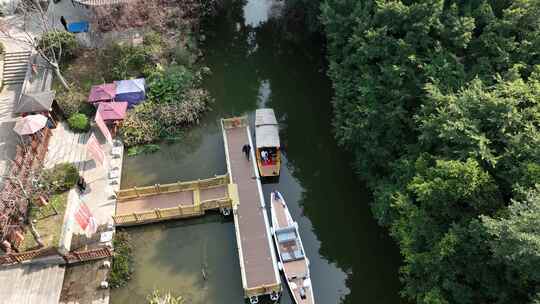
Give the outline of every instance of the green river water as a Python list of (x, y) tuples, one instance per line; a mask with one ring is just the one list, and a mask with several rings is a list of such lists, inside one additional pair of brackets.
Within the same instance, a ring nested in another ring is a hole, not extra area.
[[(369, 207), (370, 197), (365, 187), (354, 175), (350, 156), (339, 149), (332, 133), (331, 85), (325, 74), (325, 63), (321, 45), (297, 35), (284, 34), (284, 23), (279, 19), (281, 2), (269, 0), (251, 0), (247, 1), (227, 1), (225, 8), (208, 24), (204, 26), (206, 41), (202, 47), (205, 55), (205, 63), (213, 71), (204, 84), (216, 101), (200, 125), (188, 132), (185, 139), (175, 144), (162, 144), (162, 149), (157, 153), (126, 158), (123, 166), (122, 187), (147, 185), (208, 177), (227, 172), (219, 118), (248, 113), (252, 120), (255, 109), (268, 106), (275, 110), (280, 126), (280, 135), (284, 153), (284, 161), (279, 183), (263, 185), (266, 200), (271, 190), (278, 189), (283, 194), (299, 227), (307, 255), (311, 263), (312, 280), (318, 304), (391, 304), (400, 303), (398, 272), (400, 258), (397, 247), (373, 219)], [(136, 262), (134, 275), (128, 286), (112, 291), (111, 303), (145, 304), (145, 298), (155, 287), (182, 295), (187, 303), (230, 304), (244, 303), (233, 221), (214, 213), (202, 218), (149, 225), (128, 229), (132, 236)], [(286, 290), (280, 303), (292, 303)]]

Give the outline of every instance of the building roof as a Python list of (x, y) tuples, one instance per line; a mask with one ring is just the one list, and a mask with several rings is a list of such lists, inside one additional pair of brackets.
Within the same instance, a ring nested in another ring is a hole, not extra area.
[(276, 125), (278, 124), (275, 116), (274, 110), (269, 108), (264, 108), (262, 109), (257, 109), (256, 112), (255, 124), (256, 126), (265, 125)]
[(43, 91), (45, 92), (30, 93), (22, 94), (18, 104), (15, 108), (15, 113), (30, 113), (50, 111), (55, 97), (55, 91)]
[(115, 81), (116, 87), (116, 95), (121, 94), (137, 92), (145, 92), (145, 79), (143, 78), (137, 78), (139, 79), (134, 79)]
[(100, 104), (99, 102), (98, 110), (97, 110), (100, 114), (103, 120), (121, 120), (125, 118), (128, 104), (127, 102), (101, 102)]
[(256, 112), (255, 124), (256, 128), (255, 130), (256, 138), (256, 148), (269, 147), (280, 147), (279, 128), (273, 109), (257, 109)]
[(106, 101), (114, 99), (116, 95), (116, 89), (117, 87), (115, 83), (106, 83), (108, 84), (104, 84), (92, 86), (88, 100), (88, 101), (94, 103), (92, 102)]

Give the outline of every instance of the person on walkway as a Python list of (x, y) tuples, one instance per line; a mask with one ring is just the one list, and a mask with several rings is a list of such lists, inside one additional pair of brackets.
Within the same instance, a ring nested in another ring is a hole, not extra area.
[(250, 160), (250, 154), (251, 148), (249, 144), (245, 144), (244, 146), (243, 144), (242, 151), (245, 155), (248, 161)]
[(87, 185), (85, 180), (83, 176), (80, 175), (78, 181), (77, 180), (77, 185), (81, 193), (84, 193), (86, 189), (86, 185)]
[(60, 19), (60, 21), (65, 30), (68, 31), (67, 22), (64, 16), (61, 16)]

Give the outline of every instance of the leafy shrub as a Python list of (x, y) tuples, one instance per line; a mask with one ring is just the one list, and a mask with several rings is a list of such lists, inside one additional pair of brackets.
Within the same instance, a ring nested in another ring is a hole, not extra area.
[(69, 163), (62, 163), (56, 165), (52, 168), (44, 172), (44, 179), (47, 184), (50, 185), (51, 189), (54, 193), (64, 192), (72, 188), (77, 182), (79, 177), (79, 173), (77, 169), (73, 164)]
[(113, 80), (134, 78), (142, 76), (144, 71), (155, 65), (152, 54), (148, 51), (149, 49), (143, 46), (121, 45), (115, 44), (104, 51), (102, 55), (108, 63), (111, 69), (109, 77)]
[(0, 54), (4, 54), (5, 52), (5, 48), (4, 44), (0, 42)]
[(112, 264), (112, 268), (109, 274), (109, 283), (112, 288), (117, 288), (125, 285), (130, 279), (133, 272), (133, 259), (132, 252), (131, 239), (128, 233), (123, 231), (121, 231), (116, 233), (113, 241), (113, 245), (115, 249), (115, 254), (113, 258)]
[(38, 48), (51, 56), (54, 54), (56, 58), (62, 61), (64, 60), (68, 60), (74, 57), (78, 49), (78, 43), (76, 39), (74, 34), (66, 31), (52, 31), (44, 34), (41, 38), (38, 43)]
[(158, 103), (169, 103), (178, 102), (181, 97), (187, 90), (195, 84), (198, 79), (196, 74), (195, 74), (190, 70), (183, 66), (175, 65), (165, 71), (156, 73), (149, 79), (148, 90), (147, 95), (148, 99)]
[(88, 103), (86, 94), (83, 94), (79, 88), (73, 87), (71, 91), (63, 90), (58, 93), (56, 97), (56, 101), (62, 110), (66, 118), (67, 118), (77, 113), (82, 113), (90, 117), (94, 115), (96, 110), (95, 107)]
[(85, 132), (89, 130), (90, 126), (88, 118), (85, 114), (81, 113), (76, 113), (72, 115), (71, 115), (68, 120), (68, 124), (71, 129), (76, 132)]

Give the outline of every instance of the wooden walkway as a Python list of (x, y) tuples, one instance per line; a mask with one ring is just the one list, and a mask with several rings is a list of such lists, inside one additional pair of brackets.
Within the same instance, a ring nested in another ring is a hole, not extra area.
[(251, 161), (248, 161), (242, 152), (242, 145), (249, 144), (253, 147), (249, 126), (245, 117), (226, 119), (221, 120), (228, 168), (231, 182), (237, 184), (239, 204), (235, 206), (233, 213), (239, 254), (243, 287), (246, 298), (255, 301), (259, 296), (269, 294), (279, 295), (281, 291), (281, 284), (275, 254), (271, 240), (269, 226), (261, 184), (254, 156), (254, 149), (251, 150)]
[(207, 210), (222, 210), (223, 212), (232, 209), (234, 202), (237, 201), (236, 186), (230, 183), (228, 175), (223, 175), (208, 179), (186, 182), (180, 182), (171, 184), (157, 185), (139, 188), (134, 188), (117, 191), (117, 204), (116, 215), (112, 217), (117, 226), (123, 226), (143, 224), (166, 220), (199, 216), (204, 215)]

